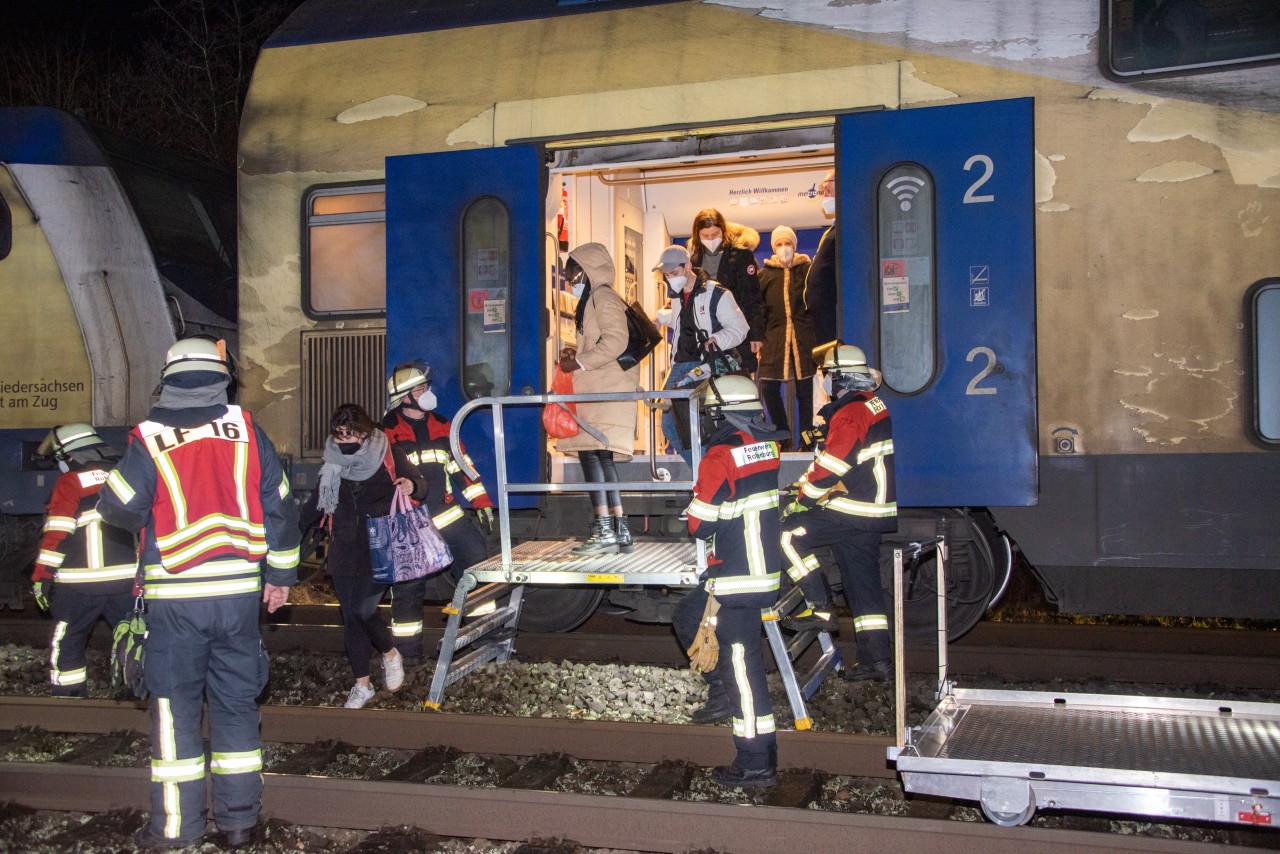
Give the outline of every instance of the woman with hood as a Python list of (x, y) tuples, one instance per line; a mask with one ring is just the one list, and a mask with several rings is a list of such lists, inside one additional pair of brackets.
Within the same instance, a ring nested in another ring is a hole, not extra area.
[(796, 234), (789, 226), (778, 225), (769, 236), (774, 254), (764, 262), (759, 277), (765, 336), (760, 358), (759, 374), (763, 401), (773, 422), (780, 430), (789, 431), (789, 420), (783, 393), (783, 384), (793, 381), (799, 410), (799, 428), (801, 436), (811, 430), (813, 421), (812, 401), (813, 393), (812, 378), (815, 372), (812, 351), (816, 345), (813, 324), (804, 303), (804, 287), (811, 263), (809, 256), (796, 253)]
[[(575, 315), (576, 347), (565, 347), (559, 355), (559, 367), (573, 377), (574, 394), (634, 393), (639, 386), (639, 366), (624, 370), (617, 361), (626, 349), (629, 339), (625, 302), (614, 290), (615, 265), (607, 249), (600, 243), (586, 243), (570, 251), (564, 275), (578, 301)], [(629, 459), (633, 454), (637, 419), (637, 406), (634, 400), (577, 403), (578, 419), (592, 430), (581, 429), (576, 436), (557, 440), (558, 450), (578, 453), (585, 481), (589, 483), (619, 482), (614, 457)], [(632, 542), (618, 490), (599, 490), (591, 493), (595, 519), (589, 538), (573, 550), (580, 554), (631, 552)]]
[(426, 498), (427, 482), (397, 444), (393, 446), (362, 407), (352, 402), (339, 405), (331, 418), (331, 435), (326, 439), (318, 486), (300, 512), (300, 526), (304, 533), (324, 517), (330, 533), (326, 565), (340, 606), (344, 629), (344, 646), (355, 680), (344, 707), (361, 709), (375, 694), (370, 677), (370, 646), (382, 655), (385, 689), (395, 692), (404, 682), (404, 664), (387, 624), (376, 608), (389, 587), (373, 580), (367, 529), (367, 518), (388, 515), (396, 489), (418, 501)]
[(759, 234), (754, 229), (736, 224), (729, 224), (718, 210), (709, 207), (695, 215), (687, 245), (692, 265), (705, 271), (710, 278), (724, 287), (731, 293), (748, 322), (749, 332), (743, 346), (739, 348), (740, 362), (744, 370), (754, 374), (757, 366), (756, 354), (761, 350), (765, 336), (760, 304), (760, 287), (754, 251), (759, 242)]

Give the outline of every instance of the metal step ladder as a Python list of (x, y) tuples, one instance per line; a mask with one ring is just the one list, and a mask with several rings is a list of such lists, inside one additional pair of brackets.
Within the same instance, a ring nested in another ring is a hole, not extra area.
[[(469, 569), (460, 581), (450, 604), (444, 610), (448, 618), (425, 708), (439, 710), (447, 687), (491, 662), (506, 663), (514, 653), (524, 587), (528, 584), (543, 586), (587, 584), (692, 587), (698, 583), (697, 549), (692, 542), (637, 542), (632, 554), (579, 556), (571, 552), (577, 541), (530, 541), (513, 546), (511, 567), (504, 570), (501, 557), (491, 558)], [(788, 643), (780, 630), (779, 621), (804, 603), (798, 587), (761, 614), (763, 625), (799, 731), (812, 728), (805, 703), (821, 685), (827, 674), (841, 665), (841, 658), (828, 633), (811, 630), (794, 635)], [(798, 678), (795, 663), (816, 640), (822, 651), (817, 661)]]

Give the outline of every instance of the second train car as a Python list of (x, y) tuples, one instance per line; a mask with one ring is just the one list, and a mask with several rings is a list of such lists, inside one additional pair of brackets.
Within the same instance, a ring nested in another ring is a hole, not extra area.
[[(1104, 75), (1095, 52), (1134, 5), (1075, 0), (1035, 14), (1038, 4), (896, 4), (797, 3), (764, 12), (744, 0), (476, 2), (456, 7), (410, 0), (353, 8), (336, 0), (308, 0), (261, 51), (244, 113), (240, 149), (240, 270), (245, 399), (284, 451), (298, 458), (295, 487), (307, 489), (333, 406), (349, 398), (381, 412), (386, 365), (417, 357), (431, 361), (441, 409), (449, 413), (476, 396), (543, 392), (555, 352), (573, 330), (558, 274), (567, 246), (596, 240), (611, 248), (622, 289), (655, 313), (664, 297), (649, 272), (665, 244), (689, 234), (693, 212), (709, 206), (759, 234), (787, 224), (810, 248), (830, 225), (814, 196), (823, 173), (837, 172), (842, 337), (863, 347), (886, 374), (884, 394), (895, 417), (901, 540), (948, 530), (957, 560), (950, 584), (954, 626), (971, 627), (998, 593), (1019, 548), (1054, 602), (1073, 612), (1280, 618), (1274, 587), (1280, 552), (1280, 432), (1274, 367), (1280, 258), (1280, 78), (1274, 65), (1185, 76)], [(557, 454), (530, 411), (506, 425), (523, 451), (511, 460), (513, 479), (577, 480), (576, 461)], [(584, 499), (552, 495), (529, 507), (523, 535), (583, 532)], [(628, 496), (636, 528), (673, 535), (687, 495)], [(641, 418), (629, 477), (681, 473), (649, 418)], [(596, 592), (550, 595), (538, 625), (564, 629), (589, 615)], [(488, 419), (473, 418), (463, 436), (486, 477), (494, 475)], [(662, 607), (622, 592), (615, 600), (653, 617)], [(661, 384), (666, 353), (660, 347), (645, 383)], [(921, 575), (919, 625), (927, 627), (929, 591)], [(798, 453), (787, 458), (790, 475), (806, 464)]]

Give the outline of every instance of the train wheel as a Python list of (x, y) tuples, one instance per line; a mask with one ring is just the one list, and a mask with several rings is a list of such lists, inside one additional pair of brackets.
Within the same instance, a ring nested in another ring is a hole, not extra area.
[(519, 626), (521, 630), (546, 633), (570, 631), (583, 623), (593, 614), (603, 598), (604, 589), (597, 587), (545, 587), (541, 588), (525, 587)]
[[(882, 580), (887, 593), (886, 600), (892, 602), (894, 544), (929, 538), (942, 526), (947, 528), (950, 551), (945, 581), (947, 589), (947, 634), (950, 642), (960, 638), (977, 624), (1006, 583), (1012, 564), (1011, 546), (986, 512), (947, 509), (905, 511), (900, 518), (900, 532), (885, 537), (881, 557)], [(904, 633), (909, 644), (933, 644), (937, 636), (936, 552), (931, 551), (915, 564), (905, 567)]]

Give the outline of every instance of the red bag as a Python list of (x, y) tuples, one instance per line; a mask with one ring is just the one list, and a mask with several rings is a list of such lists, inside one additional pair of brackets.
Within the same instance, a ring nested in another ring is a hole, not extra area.
[[(572, 403), (558, 402), (545, 404), (542, 416), (542, 423), (548, 435), (558, 439), (568, 438), (578, 434), (579, 426), (574, 416), (576, 412), (576, 405)], [(572, 375), (563, 371), (558, 366), (554, 369), (551, 394), (573, 394)]]

